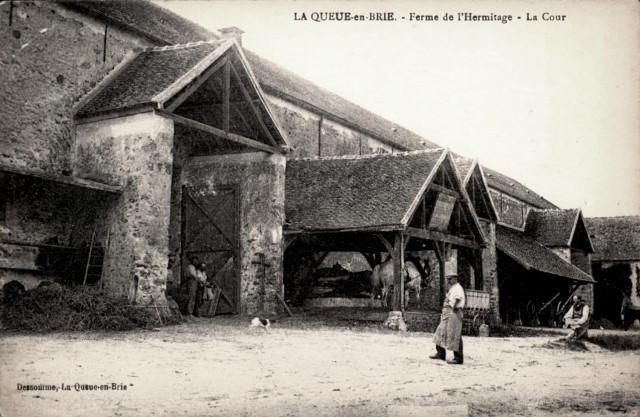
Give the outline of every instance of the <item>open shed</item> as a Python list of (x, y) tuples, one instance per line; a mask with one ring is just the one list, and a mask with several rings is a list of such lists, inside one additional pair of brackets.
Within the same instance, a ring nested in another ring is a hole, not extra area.
[[(483, 235), (473, 208), (448, 150), (439, 149), (390, 154), (289, 160), (287, 168), (286, 185), (285, 261), (304, 266), (310, 263), (302, 258), (333, 251), (360, 252), (372, 266), (381, 262), (383, 253), (388, 253), (394, 261), (394, 287), (401, 290), (394, 292), (390, 310), (401, 311), (405, 308), (402, 273), (406, 252), (433, 251), (437, 257), (439, 274), (438, 293), (441, 302), (446, 291), (445, 273), (452, 249), (463, 249), (473, 253), (473, 268), (478, 276), (482, 275), (481, 254), (484, 243)], [(296, 280), (286, 276), (284, 281), (295, 285)]]
[(591, 276), (570, 262), (570, 259), (564, 259), (552, 250), (535, 239), (509, 227), (497, 225), (498, 273), (501, 298), (500, 311), (502, 319), (506, 322), (522, 322), (526, 324), (558, 324), (559, 317), (571, 296), (582, 286), (595, 283)]

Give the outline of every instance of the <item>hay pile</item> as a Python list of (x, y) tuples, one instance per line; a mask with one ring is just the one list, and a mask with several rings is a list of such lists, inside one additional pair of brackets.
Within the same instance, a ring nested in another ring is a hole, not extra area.
[[(162, 325), (179, 323), (181, 319), (170, 313), (168, 309), (157, 311), (152, 308), (139, 308), (130, 304), (126, 299), (116, 299), (104, 294), (98, 289), (94, 287), (64, 287), (58, 284), (51, 284), (33, 289), (12, 297), (5, 297), (2, 303), (1, 320), (3, 329), (41, 332), (54, 331), (113, 330), (126, 330), (157, 327)], [(160, 319), (158, 312), (162, 312), (163, 317)]]

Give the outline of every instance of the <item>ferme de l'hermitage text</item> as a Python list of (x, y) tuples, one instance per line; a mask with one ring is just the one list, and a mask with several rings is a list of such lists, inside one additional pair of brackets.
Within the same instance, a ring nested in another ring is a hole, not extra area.
[(530, 22), (544, 21), (547, 22), (557, 22), (566, 21), (567, 16), (563, 14), (558, 14), (547, 12), (536, 14), (527, 12), (521, 15), (501, 14), (492, 13), (486, 14), (479, 14), (467, 12), (463, 12), (438, 14), (423, 14), (411, 12), (405, 15), (401, 15), (394, 12), (374, 12), (362, 14), (363, 13), (339, 12), (294, 12), (294, 21), (333, 22), (377, 21), (386, 22), (394, 21), (423, 22), (437, 22), (441, 21), (450, 22), (456, 21), (461, 22), (499, 22), (504, 24), (518, 20)]

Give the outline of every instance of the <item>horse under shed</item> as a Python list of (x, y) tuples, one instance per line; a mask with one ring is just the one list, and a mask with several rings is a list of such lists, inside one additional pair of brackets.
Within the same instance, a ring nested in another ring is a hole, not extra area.
[(439, 309), (446, 291), (445, 274), (464, 267), (472, 268), (476, 283), (482, 283), (482, 250), (486, 243), (478, 219), (449, 151), (441, 149), (398, 153), (309, 159), (290, 159), (287, 164), (285, 187), (285, 243), (284, 272), (285, 292), (290, 300), (296, 295), (328, 252), (360, 253), (372, 268), (383, 260), (382, 253), (388, 253), (394, 265), (393, 286), (401, 291), (394, 291), (390, 308), (392, 312), (405, 311), (404, 283), (402, 276), (406, 253), (425, 260), (432, 256), (437, 260), (434, 270), (438, 271), (438, 279), (431, 282), (431, 297), (436, 300), (431, 307)]

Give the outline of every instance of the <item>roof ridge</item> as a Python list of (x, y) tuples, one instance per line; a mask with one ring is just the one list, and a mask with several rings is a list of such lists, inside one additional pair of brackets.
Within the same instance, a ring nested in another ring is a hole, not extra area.
[(605, 219), (624, 218), (639, 218), (640, 220), (640, 215), (619, 215), (617, 216), (601, 216), (585, 217), (585, 219)]
[(183, 44), (179, 44), (160, 46), (156, 46), (152, 47), (144, 48), (142, 52), (151, 52), (166, 51), (173, 50), (186, 49), (199, 46), (206, 44), (215, 45), (223, 42), (220, 40), (209, 40), (207, 41), (203, 41), (191, 42)]
[(548, 208), (544, 209), (534, 208), (530, 211), (535, 212), (547, 212), (574, 211), (580, 211), (580, 208)]
[(290, 158), (289, 161), (316, 161), (337, 160), (366, 159), (370, 159), (379, 157), (402, 156), (413, 154), (432, 153), (442, 152), (446, 150), (446, 148), (437, 148), (435, 149), (427, 149), (389, 153), (366, 154), (362, 155), (343, 155), (320, 157), (310, 157)]

